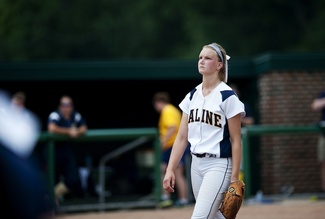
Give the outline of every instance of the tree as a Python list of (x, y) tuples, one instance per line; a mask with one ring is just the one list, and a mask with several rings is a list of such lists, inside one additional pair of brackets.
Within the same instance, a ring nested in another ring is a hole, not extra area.
[(300, 0), (290, 1), (270, 0), (249, 2), (237, 0), (227, 1), (189, 0), (185, 2), (180, 0), (151, 1), (145, 0), (134, 1), (130, 0), (69, 0), (44, 1), (38, 0), (1, 0), (0, 5), (0, 59), (7, 61), (26, 60), (77, 60), (152, 59), (195, 59), (203, 45), (212, 42), (217, 42), (224, 46), (231, 56), (251, 56), (270, 51), (284, 52), (325, 50), (325, 34), (322, 25), (325, 19), (324, 8), (321, 0), (312, 1)]

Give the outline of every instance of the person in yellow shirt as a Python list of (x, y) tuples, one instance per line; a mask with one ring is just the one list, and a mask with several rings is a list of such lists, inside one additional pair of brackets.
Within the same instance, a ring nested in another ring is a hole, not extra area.
[[(153, 105), (155, 110), (160, 114), (159, 118), (158, 127), (159, 131), (160, 141), (162, 152), (162, 161), (161, 166), (162, 178), (164, 175), (167, 167), (173, 144), (176, 138), (180, 123), (181, 119), (181, 114), (180, 110), (170, 103), (170, 98), (168, 92), (156, 92), (153, 97)], [(184, 206), (188, 204), (188, 194), (187, 183), (185, 175), (185, 152), (182, 158), (179, 163), (175, 173), (177, 179), (176, 184), (176, 188), (178, 196), (178, 199), (175, 204), (177, 206)], [(170, 193), (164, 190), (161, 199), (160, 208), (169, 207), (174, 205)]]

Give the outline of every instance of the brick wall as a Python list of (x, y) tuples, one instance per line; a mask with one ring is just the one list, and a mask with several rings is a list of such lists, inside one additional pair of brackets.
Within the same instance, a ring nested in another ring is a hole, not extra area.
[[(261, 161), (261, 189), (266, 194), (278, 194), (283, 186), (287, 185), (291, 185), (295, 187), (294, 193), (301, 193), (318, 192), (320, 188), (320, 170), (316, 155), (317, 134), (288, 134), (284, 135), (261, 136), (261, 150), (260, 155)], [(260, 125), (302, 125), (316, 123), (320, 117), (320, 113), (312, 112), (310, 106), (312, 101), (325, 86), (325, 72), (280, 72), (274, 71), (260, 76), (258, 82), (259, 95), (259, 100)]]

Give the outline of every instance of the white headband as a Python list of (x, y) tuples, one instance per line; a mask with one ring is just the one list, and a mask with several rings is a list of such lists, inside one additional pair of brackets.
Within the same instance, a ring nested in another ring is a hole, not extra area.
[[(219, 48), (219, 47), (213, 44), (209, 44), (208, 46), (212, 47), (216, 52), (221, 59), (222, 62), (224, 62), (222, 53)], [(228, 76), (228, 61), (230, 58), (230, 56), (226, 55), (225, 68), (225, 81), (227, 84)]]

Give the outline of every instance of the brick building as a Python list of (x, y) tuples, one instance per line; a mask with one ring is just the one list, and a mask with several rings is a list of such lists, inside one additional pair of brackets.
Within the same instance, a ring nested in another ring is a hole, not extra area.
[[(319, 113), (312, 112), (310, 106), (312, 101), (325, 86), (325, 70), (272, 70), (263, 74), (258, 77), (260, 123), (260, 125), (309, 125), (317, 123), (320, 117)], [(261, 188), (265, 193), (274, 194), (281, 192), (283, 186), (290, 185), (294, 187), (294, 192), (299, 193), (311, 193), (320, 191), (320, 170), (316, 158), (316, 154), (317, 134), (294, 134), (290, 135), (265, 136), (261, 137)]]

